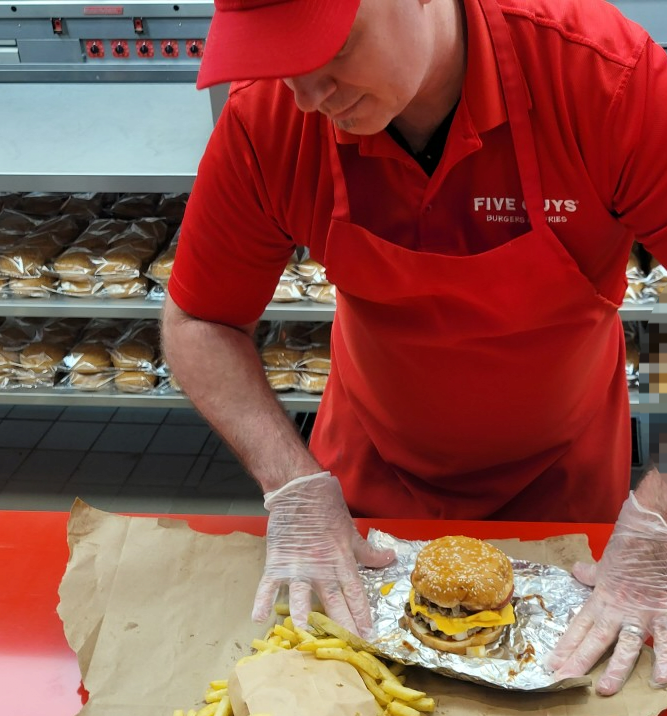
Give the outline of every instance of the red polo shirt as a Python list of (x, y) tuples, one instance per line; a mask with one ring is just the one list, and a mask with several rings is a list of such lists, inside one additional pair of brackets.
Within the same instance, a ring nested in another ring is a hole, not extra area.
[[(623, 17), (613, 6), (601, 0), (502, 0), (501, 4), (523, 71), (540, 164), (547, 217), (554, 232), (602, 296), (618, 302), (625, 291), (625, 267), (632, 240), (640, 241), (663, 262), (667, 264), (667, 55), (640, 27)], [(333, 204), (332, 181), (327, 150), (326, 119), (318, 113), (304, 114), (296, 107), (291, 91), (279, 80), (235, 83), (205, 152), (187, 209), (169, 290), (176, 303), (187, 313), (205, 320), (234, 325), (250, 324), (260, 316), (295, 245), (310, 246), (313, 257), (322, 260)], [(414, 249), (460, 256), (486, 251), (526, 232), (528, 226), (495, 56), (478, 0), (466, 0), (468, 63), (462, 95), (439, 166), (431, 178), (384, 132), (366, 138), (335, 132), (350, 194), (352, 221), (387, 239)], [(485, 291), (470, 275), (470, 291)], [(368, 281), (374, 281), (372, 267), (368, 267)]]

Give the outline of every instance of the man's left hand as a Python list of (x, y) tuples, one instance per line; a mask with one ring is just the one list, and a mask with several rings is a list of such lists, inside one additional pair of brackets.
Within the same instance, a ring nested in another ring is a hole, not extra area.
[(612, 695), (619, 691), (633, 670), (642, 646), (648, 635), (654, 638), (655, 662), (650, 684), (654, 689), (667, 687), (667, 521), (658, 513), (645, 509), (632, 493), (624, 504), (609, 542), (599, 563), (593, 564), (576, 563), (572, 572), (578, 580), (595, 588), (592, 595), (572, 622), (550, 656), (549, 663), (560, 679), (585, 675), (612, 645), (616, 644), (608, 664), (596, 687), (598, 695)]

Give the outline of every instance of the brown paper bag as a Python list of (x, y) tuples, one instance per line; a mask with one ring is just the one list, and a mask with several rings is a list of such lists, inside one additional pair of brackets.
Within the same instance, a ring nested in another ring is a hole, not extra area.
[(229, 681), (229, 695), (235, 716), (247, 716), (251, 714), (268, 713), (275, 716), (376, 716), (375, 699), (368, 690), (354, 667), (344, 662), (317, 659), (311, 654), (291, 650), (266, 655), (259, 659), (236, 666)]

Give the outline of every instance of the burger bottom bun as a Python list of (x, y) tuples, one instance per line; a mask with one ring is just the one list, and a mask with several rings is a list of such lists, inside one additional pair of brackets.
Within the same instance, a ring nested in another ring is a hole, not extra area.
[(101, 390), (108, 386), (114, 378), (107, 373), (83, 373), (72, 371), (69, 377), (69, 385), (73, 388), (84, 391), (94, 391)]
[(460, 655), (465, 655), (467, 648), (481, 645), (485, 645), (495, 641), (500, 637), (506, 625), (502, 625), (495, 628), (485, 628), (466, 639), (459, 641), (451, 639), (443, 639), (436, 636), (425, 626), (415, 621), (414, 618), (406, 614), (403, 619), (403, 626), (407, 626), (416, 638), (426, 645), (437, 650), (444, 651)]

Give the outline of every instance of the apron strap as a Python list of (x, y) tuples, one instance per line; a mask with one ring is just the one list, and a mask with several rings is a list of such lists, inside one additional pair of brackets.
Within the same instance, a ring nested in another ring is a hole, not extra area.
[(546, 224), (546, 217), (544, 211), (544, 201), (539, 167), (524, 85), (519, 63), (509, 31), (508, 25), (496, 0), (479, 0), (490, 30), (490, 34), (496, 55), (520, 177), (523, 192), (529, 219), (533, 229)]

